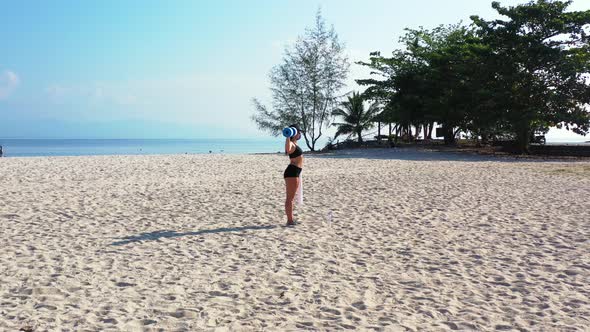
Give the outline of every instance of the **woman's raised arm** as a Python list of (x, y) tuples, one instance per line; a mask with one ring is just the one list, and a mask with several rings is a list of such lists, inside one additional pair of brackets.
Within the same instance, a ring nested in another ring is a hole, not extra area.
[(291, 138), (286, 138), (285, 147), (285, 154), (289, 155), (292, 148), (292, 143), (290, 139)]

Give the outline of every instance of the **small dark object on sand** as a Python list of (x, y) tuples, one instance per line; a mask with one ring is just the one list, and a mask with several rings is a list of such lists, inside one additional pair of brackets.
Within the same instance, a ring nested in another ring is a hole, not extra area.
[(25, 332), (34, 332), (35, 328), (31, 325), (27, 325), (22, 327), (18, 330), (20, 331)]

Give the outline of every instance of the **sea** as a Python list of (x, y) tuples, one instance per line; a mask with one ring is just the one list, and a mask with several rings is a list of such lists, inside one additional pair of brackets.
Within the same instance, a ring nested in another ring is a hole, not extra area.
[[(266, 153), (281, 153), (284, 148), (284, 141), (282, 137), (262, 139), (4, 139), (0, 138), (0, 144), (2, 148), (4, 157), (66, 156), (117, 155), (149, 155), (172, 154), (243, 154)], [(589, 145), (589, 142), (548, 142), (547, 145)], [(322, 149), (328, 141), (320, 139), (315, 148)], [(308, 150), (305, 144), (300, 144), (304, 151)]]
[(114, 155), (146, 155), (169, 154), (231, 154), (280, 153), (284, 148), (284, 138), (259, 139), (4, 139), (0, 139), (4, 157), (64, 156)]

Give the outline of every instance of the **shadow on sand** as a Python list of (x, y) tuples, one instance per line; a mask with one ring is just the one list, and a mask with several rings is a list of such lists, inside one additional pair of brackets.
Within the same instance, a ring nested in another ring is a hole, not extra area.
[(137, 235), (125, 237), (120, 239), (120, 241), (113, 242), (111, 245), (118, 246), (129, 244), (134, 242), (149, 241), (158, 240), (164, 238), (173, 238), (187, 236), (192, 236), (215, 233), (240, 232), (250, 230), (266, 230), (273, 229), (277, 227), (276, 225), (269, 225), (267, 226), (249, 226), (239, 227), (221, 228), (189, 232), (185, 232), (179, 233), (175, 231), (167, 231), (167, 230), (144, 233)]
[(473, 162), (487, 162), (491, 161), (498, 162), (537, 162), (572, 161), (584, 161), (574, 158), (545, 157), (535, 156), (494, 155), (481, 155), (476, 153), (457, 151), (449, 151), (409, 147), (402, 148), (382, 148), (350, 149), (336, 150), (324, 153), (312, 154), (306, 156), (316, 158), (343, 159), (357, 158), (366, 159), (390, 160), (427, 161), (450, 161)]

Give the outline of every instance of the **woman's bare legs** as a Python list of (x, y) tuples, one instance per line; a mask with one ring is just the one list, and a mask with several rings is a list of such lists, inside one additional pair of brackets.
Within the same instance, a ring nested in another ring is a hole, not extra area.
[(293, 205), (294, 199), (299, 185), (300, 177), (285, 177), (286, 188), (286, 192), (285, 211), (288, 219), (288, 223), (293, 223)]

